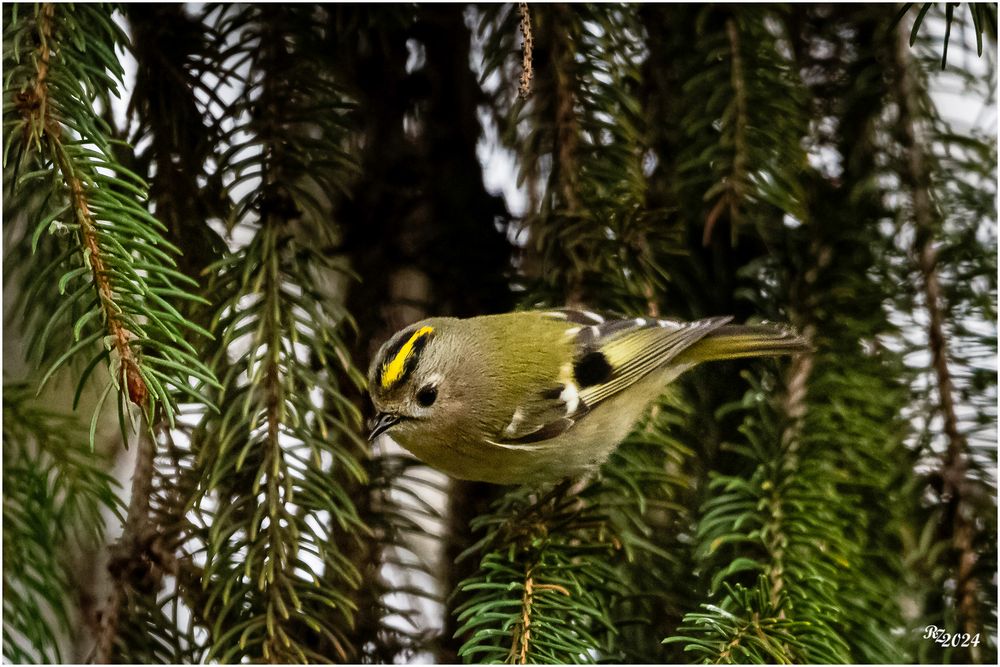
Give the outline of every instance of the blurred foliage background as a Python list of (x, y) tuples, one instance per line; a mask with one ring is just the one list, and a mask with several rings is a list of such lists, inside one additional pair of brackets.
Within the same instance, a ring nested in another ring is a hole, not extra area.
[[(6, 661), (189, 662), (996, 662), (996, 457), (996, 4), (816, 5), (455, 4), (75, 5), (42, 3), (3, 6), (4, 119), (3, 654)], [(465, 316), (566, 303), (615, 313), (789, 321), (812, 339), (815, 352), (792, 359), (719, 363), (692, 371), (672, 387), (593, 481), (544, 491), (450, 481), (389, 444), (365, 442), (363, 370), (389, 333), (428, 314)]]

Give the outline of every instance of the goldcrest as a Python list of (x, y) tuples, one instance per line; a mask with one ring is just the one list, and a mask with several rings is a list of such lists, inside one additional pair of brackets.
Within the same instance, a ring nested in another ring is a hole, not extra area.
[(805, 340), (786, 327), (774, 324), (732, 325), (729, 317), (715, 317), (689, 322), (652, 318), (606, 319), (592, 312), (568, 310), (518, 312), (461, 319), (442, 317), (423, 320), (396, 333), (378, 351), (369, 370), (369, 391), (377, 412), (369, 439), (386, 434), (427, 464), (457, 478), (504, 484), (536, 484), (585, 475), (601, 465), (633, 428), (650, 404), (683, 372), (704, 361), (797, 353), (809, 349)]

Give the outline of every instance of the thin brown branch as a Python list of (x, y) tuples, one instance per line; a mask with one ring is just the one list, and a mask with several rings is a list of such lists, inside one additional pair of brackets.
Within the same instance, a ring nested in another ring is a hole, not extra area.
[(517, 664), (528, 664), (531, 641), (531, 630), (534, 596), (537, 591), (552, 591), (568, 597), (571, 595), (570, 591), (561, 585), (553, 584), (540, 584), (535, 582), (533, 570), (535, 566), (529, 565), (526, 569), (522, 597), (521, 623), (514, 626), (509, 661), (516, 660)]
[[(938, 221), (938, 215), (931, 200), (930, 174), (915, 117), (918, 113), (917, 83), (914, 79), (908, 45), (900, 41), (900, 83), (902, 96), (900, 116), (906, 160), (906, 179), (912, 199), (912, 216), (916, 231), (914, 249), (917, 266), (922, 276), (925, 304), (929, 318), (928, 330), (929, 346), (932, 353), (932, 365), (937, 376), (940, 405), (944, 422), (944, 428), (949, 444), (945, 457), (945, 469), (959, 465), (966, 446), (962, 435), (959, 431), (953, 395), (953, 385), (947, 359), (947, 343), (944, 331), (941, 290), (937, 268), (937, 249), (934, 239)], [(956, 484), (960, 479), (945, 479), (946, 484)]]
[(522, 598), (521, 624), (515, 626), (511, 650), (511, 657), (516, 658), (517, 664), (528, 664), (528, 656), (531, 637), (531, 619), (534, 588), (533, 569), (530, 565), (526, 570)]
[[(798, 466), (798, 452), (803, 422), (807, 407), (806, 398), (809, 382), (814, 365), (814, 355), (810, 352), (794, 356), (788, 371), (785, 394), (783, 398), (783, 410), (789, 422), (782, 435), (782, 440), (784, 467), (793, 468)], [(768, 571), (769, 591), (771, 604), (777, 606), (785, 583), (784, 570), (786, 537), (781, 525), (784, 515), (783, 499), (775, 487), (769, 499), (769, 522), (777, 528), (767, 530), (765, 541), (769, 554), (771, 564)], [(811, 340), (815, 333), (815, 326), (809, 325), (803, 331), (803, 335)], [(785, 618), (783, 609), (779, 614), (779, 618)]]
[(717, 657), (713, 660), (713, 664), (729, 664), (733, 662), (732, 653), (736, 648), (740, 646), (744, 636), (748, 634), (749, 626), (741, 626), (738, 630), (722, 649)]
[(141, 428), (139, 434), (129, 507), (121, 538), (110, 549), (109, 571), (112, 577), (113, 590), (101, 615), (101, 624), (95, 647), (95, 662), (105, 664), (112, 662), (122, 608), (132, 589), (144, 592), (154, 592), (158, 590), (164, 571), (165, 559), (156, 529), (149, 521), (149, 511), (155, 455), (155, 440), (149, 428)]
[[(571, 6), (561, 3), (550, 5), (551, 13), (544, 41), (549, 47), (551, 64), (554, 123), (552, 180), (560, 211), (568, 217), (578, 216), (582, 208), (578, 188), (580, 127), (576, 112), (574, 57), (575, 49), (569, 29), (573, 19), (570, 14), (573, 10)], [(573, 268), (566, 276), (566, 306), (583, 306), (585, 297), (579, 268)]]
[[(659, 304), (657, 300), (656, 291), (651, 281), (647, 280), (643, 282), (642, 292), (646, 302), (646, 314), (652, 318), (658, 318), (661, 316)], [(644, 244), (644, 250), (648, 253), (648, 245)]]
[(80, 234), (91, 268), (95, 286), (98, 293), (109, 333), (113, 338), (115, 349), (120, 358), (123, 384), (127, 390), (129, 400), (145, 409), (147, 405), (149, 392), (145, 381), (140, 374), (137, 360), (129, 343), (130, 333), (123, 325), (118, 315), (113, 289), (106, 270), (102, 249), (98, 241), (95, 220), (90, 212), (86, 193), (80, 180), (73, 174), (72, 167), (58, 137), (51, 136), (50, 141), (61, 171), (70, 189), (73, 209), (80, 227)]
[[(737, 203), (742, 196), (742, 185), (747, 169), (747, 148), (748, 106), (744, 67), (740, 32), (735, 19), (731, 17), (726, 20), (726, 29), (729, 40), (732, 63), (731, 70), (731, 83), (733, 90), (733, 100), (736, 112), (734, 126), (734, 152), (731, 182), (731, 191), (734, 198), (731, 203), (731, 207)], [(731, 215), (735, 221), (737, 213), (733, 208)]]
[[(784, 433), (784, 439), (788, 442), (796, 438), (801, 430), (801, 419), (805, 416), (806, 406), (806, 395), (808, 387), (808, 383), (814, 364), (814, 355), (810, 352), (795, 355), (792, 359), (788, 375), (787, 387), (784, 402), (784, 410), (791, 423)], [(803, 337), (811, 341), (815, 334), (815, 326), (809, 325), (802, 332)]]
[[(931, 364), (937, 383), (939, 407), (948, 444), (941, 462), (940, 472), (943, 483), (940, 496), (947, 509), (942, 516), (942, 533), (950, 536), (953, 550), (957, 554), (955, 600), (959, 625), (963, 632), (973, 635), (979, 632), (977, 601), (978, 585), (972, 573), (978, 557), (973, 544), (975, 529), (967, 515), (963, 494), (966, 481), (968, 447), (965, 437), (959, 430), (952, 377), (949, 365), (943, 301), (937, 264), (938, 254), (935, 239), (940, 220), (931, 198), (930, 169), (924, 147), (926, 143), (919, 126), (921, 84), (916, 75), (910, 49), (908, 31), (902, 21), (897, 28), (896, 51), (897, 59), (901, 139), (906, 158), (903, 167), (903, 180), (911, 195), (912, 221), (915, 228), (914, 255), (917, 267), (922, 279), (923, 295), (928, 316), (928, 344), (931, 354)], [(978, 647), (969, 647), (973, 661), (978, 661)]]
[(552, 23), (550, 37), (554, 78), (555, 130), (554, 163), (553, 168), (556, 172), (557, 191), (562, 200), (561, 204), (567, 214), (575, 215), (581, 207), (577, 190), (577, 157), (579, 138), (579, 127), (575, 111), (573, 60), (574, 48), (566, 28), (569, 24), (571, 8), (565, 4), (552, 5)]
[(36, 66), (37, 73), (34, 88), (34, 99), (37, 103), (35, 122), (29, 123), (29, 127), (34, 128), (34, 136), (39, 137), (42, 132), (59, 134), (59, 125), (54, 122), (49, 112), (47, 83), (50, 64), (51, 50), (49, 44), (51, 39), (55, 7), (55, 3), (43, 3), (39, 11), (39, 45), (38, 50), (39, 56)]
[[(267, 469), (264, 493), (267, 506), (267, 544), (265, 548), (269, 553), (265, 566), (270, 575), (260, 579), (261, 592), (265, 599), (268, 617), (287, 622), (289, 614), (281, 591), (287, 580), (287, 568), (291, 567), (289, 539), (284, 527), (289, 519), (286, 504), (291, 501), (280, 436), (282, 426), (286, 419), (284, 379), (281, 368), (282, 340), (282, 325), (280, 309), (276, 306), (267, 308), (264, 326), (264, 339), (267, 346), (264, 375), (261, 388), (265, 398), (266, 437), (263, 443), (263, 467)], [(274, 663), (287, 662), (292, 654), (303, 663), (307, 661), (298, 643), (289, 640), (284, 622), (267, 623), (266, 638), (262, 644), (262, 661)], [(282, 279), (278, 261), (266, 261), (263, 298), (270, 304), (280, 304), (282, 299), (280, 287)], [(264, 210), (265, 256), (278, 252), (278, 235), (284, 220), (272, 212)], [(273, 164), (268, 179), (277, 178)], [(341, 660), (347, 660), (342, 648), (338, 646)], [(257, 526), (247, 526), (252, 535)]]
[(729, 198), (727, 193), (723, 193), (719, 198), (706, 217), (702, 240), (703, 246), (707, 247), (710, 243), (716, 222), (726, 208)]
[(703, 236), (703, 245), (707, 247), (710, 243), (714, 227), (723, 210), (728, 209), (730, 223), (735, 226), (740, 218), (739, 205), (744, 195), (743, 186), (747, 171), (747, 148), (748, 106), (740, 32), (734, 17), (726, 19), (725, 27), (730, 47), (731, 68), (730, 75), (735, 111), (733, 123), (733, 158), (731, 172), (726, 178), (726, 186), (715, 205), (707, 216)]

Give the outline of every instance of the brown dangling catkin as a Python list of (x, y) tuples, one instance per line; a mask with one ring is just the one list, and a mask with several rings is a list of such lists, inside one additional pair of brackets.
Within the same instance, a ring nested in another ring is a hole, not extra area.
[(526, 99), (530, 95), (531, 89), (531, 81), (533, 77), (533, 66), (532, 62), (533, 44), (533, 39), (531, 21), (529, 10), (526, 2), (519, 2), (518, 9), (521, 17), (520, 28), (523, 37), (522, 48), (522, 72), (520, 78), (519, 95), (522, 99)]

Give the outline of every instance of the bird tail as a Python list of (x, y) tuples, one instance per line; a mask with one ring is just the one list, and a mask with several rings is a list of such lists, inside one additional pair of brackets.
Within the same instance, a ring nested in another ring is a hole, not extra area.
[(802, 353), (812, 349), (808, 341), (789, 327), (775, 324), (733, 325), (727, 324), (711, 332), (682, 354), (695, 362)]

